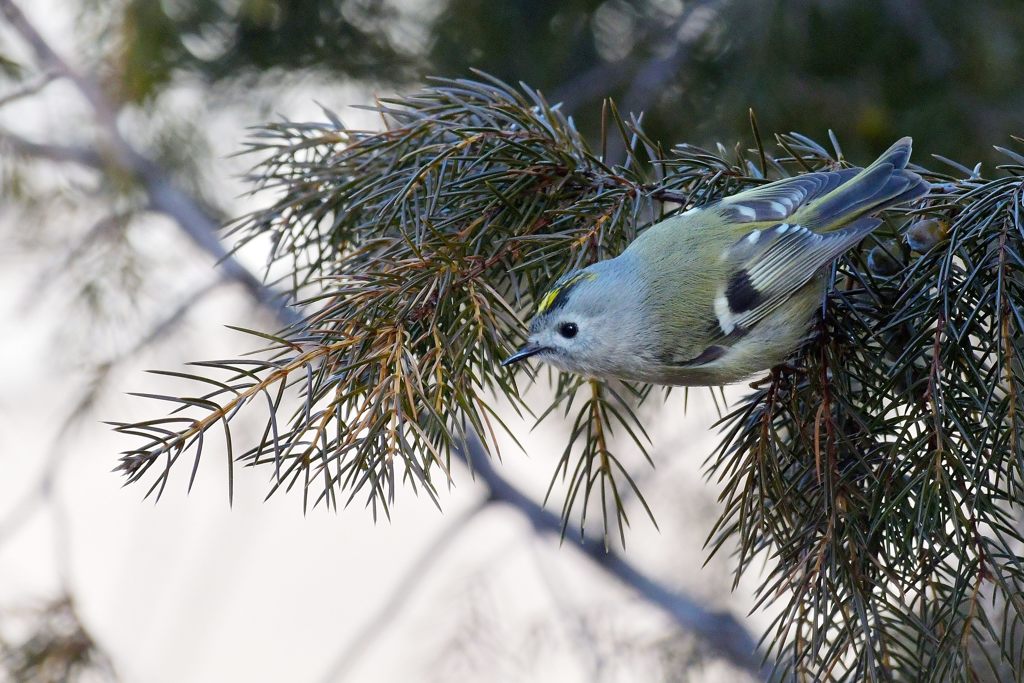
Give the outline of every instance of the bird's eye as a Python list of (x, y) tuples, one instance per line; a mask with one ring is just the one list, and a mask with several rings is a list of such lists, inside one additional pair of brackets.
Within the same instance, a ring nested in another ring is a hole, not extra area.
[(558, 328), (559, 334), (565, 338), (570, 339), (576, 336), (578, 329), (576, 323), (566, 322), (560, 324)]

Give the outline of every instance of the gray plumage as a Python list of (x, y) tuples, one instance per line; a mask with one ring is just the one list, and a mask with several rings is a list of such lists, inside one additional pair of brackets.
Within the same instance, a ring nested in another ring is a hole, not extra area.
[(882, 222), (869, 214), (925, 195), (928, 183), (906, 168), (911, 152), (911, 138), (902, 138), (867, 168), (811, 173), (771, 183), (668, 218), (648, 228), (619, 256), (565, 275), (542, 300), (531, 323), (528, 344), (505, 362), (510, 363), (532, 356), (560, 368), (590, 376), (679, 385), (713, 385), (737, 381), (782, 362), (800, 343), (824, 292), (823, 270), (837, 257), (857, 244)]

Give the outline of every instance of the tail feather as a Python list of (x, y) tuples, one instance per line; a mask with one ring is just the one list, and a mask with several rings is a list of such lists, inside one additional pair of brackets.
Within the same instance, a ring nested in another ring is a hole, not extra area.
[(865, 215), (918, 198), (927, 193), (929, 184), (916, 173), (905, 169), (911, 155), (912, 138), (904, 137), (898, 141), (869, 166), (828, 193), (803, 205), (790, 217), (790, 221), (817, 231), (825, 232), (839, 228)]

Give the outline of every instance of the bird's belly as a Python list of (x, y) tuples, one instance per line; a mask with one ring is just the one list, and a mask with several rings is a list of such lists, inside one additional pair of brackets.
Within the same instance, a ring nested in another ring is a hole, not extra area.
[(652, 367), (648, 377), (644, 381), (660, 384), (686, 386), (709, 386), (735, 383), (780, 364), (797, 348), (806, 337), (812, 317), (820, 305), (822, 290), (821, 280), (809, 283), (786, 304), (763, 320), (745, 336), (729, 347), (721, 356), (710, 362), (694, 366), (664, 365)]

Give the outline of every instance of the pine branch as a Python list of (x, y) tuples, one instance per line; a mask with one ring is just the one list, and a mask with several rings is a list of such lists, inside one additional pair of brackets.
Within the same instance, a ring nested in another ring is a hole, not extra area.
[[(436, 499), (436, 485), (471, 432), (495, 452), (501, 431), (514, 438), (489, 400), (496, 394), (518, 411), (526, 410), (513, 376), (497, 365), (523, 330), (521, 319), (565, 270), (617, 254), (646, 226), (667, 211), (695, 206), (768, 180), (804, 171), (848, 165), (833, 135), (834, 153), (803, 135), (777, 136), (778, 154), (769, 152), (752, 117), (755, 147), (709, 151), (681, 144), (668, 152), (608, 103), (599, 149), (618, 138), (626, 149), (624, 162), (611, 166), (541, 94), (481, 76), (481, 80), (440, 80), (418, 94), (379, 102), (384, 131), (350, 131), (329, 111), (324, 122), (286, 122), (265, 126), (249, 148), (261, 158), (251, 177), (255, 189), (275, 196), (271, 205), (232, 224), (239, 243), (267, 235), (290, 277), (278, 284), (302, 302), (309, 316), (277, 336), (253, 332), (267, 343), (257, 359), (202, 362), (197, 373), (175, 373), (195, 388), (181, 396), (156, 396), (177, 406), (168, 417), (117, 427), (144, 442), (126, 453), (120, 468), (135, 482), (161, 463), (150, 491), (161, 491), (180, 456), (193, 449), (193, 478), (210, 428), (223, 428), (230, 462), (274, 469), (271, 491), (300, 487), (305, 505), (362, 499), (374, 511), (390, 512), (399, 479)], [(707, 461), (708, 474), (722, 485), (722, 516), (708, 539), (713, 553), (735, 542), (737, 581), (758, 559), (770, 558), (758, 599), (782, 608), (766, 639), (781, 675), (838, 681), (912, 676), (924, 670), (936, 680), (976, 675), (972, 646), (991, 638), (993, 659), (1021, 672), (1022, 573), (1019, 510), (1024, 472), (1021, 426), (1022, 331), (1024, 155), (1003, 149), (1008, 161), (993, 178), (954, 163), (951, 173), (918, 169), (935, 187), (923, 205), (886, 212), (887, 225), (833, 268), (829, 296), (808, 342), (723, 418), (721, 447)], [(638, 406), (655, 394), (647, 387), (585, 382), (549, 374), (557, 395), (540, 419), (578, 408), (556, 474), (567, 481), (562, 524), (599, 504), (607, 536), (629, 524), (622, 492), (637, 489), (620, 458), (624, 441), (646, 449)], [(268, 420), (255, 444), (234, 454), (231, 418), (257, 401), (268, 406)]]
[[(157, 397), (178, 402), (180, 409), (166, 420), (118, 427), (148, 440), (125, 454), (121, 468), (135, 481), (162, 457), (165, 466), (150, 491), (160, 491), (181, 450), (194, 443), (200, 455), (206, 430), (218, 424), (227, 429), (235, 410), (273, 386), (277, 393), (266, 397), (272, 416), (261, 439), (239, 457), (252, 466), (271, 462), (290, 487), (302, 481), (305, 502), (336, 504), (340, 488), (350, 500), (364, 490), (368, 506), (386, 513), (393, 498), (397, 463), (405, 479), (433, 494), (432, 468), (447, 474), (451, 450), (464, 440), (465, 422), (497, 451), (499, 431), (510, 432), (484, 396), (493, 390), (523, 409), (513, 377), (498, 367), (522, 327), (519, 312), (531, 307), (568, 265), (601, 259), (625, 247), (641, 225), (661, 211), (659, 198), (698, 204), (750, 183), (741, 169), (698, 150), (680, 150), (680, 161), (668, 160), (634, 121), (626, 122), (609, 106), (607, 132), (624, 140), (630, 158), (614, 169), (593, 153), (568, 119), (532, 91), (519, 92), (499, 82), (449, 81), (407, 99), (380, 102), (384, 132), (350, 131), (329, 111), (327, 123), (273, 123), (258, 134), (249, 150), (264, 155), (251, 177), (257, 189), (277, 193), (272, 206), (238, 220), (231, 229), (241, 242), (268, 234), (274, 246), (270, 261), (286, 260), (290, 293), (315, 312), (300, 326), (271, 341), (265, 360), (210, 365), (230, 375), (220, 381), (192, 374), (181, 377), (219, 388), (195, 398)], [(635, 486), (613, 452), (596, 444), (608, 428), (621, 427), (643, 451), (643, 429), (634, 411), (646, 390), (600, 387), (574, 430), (582, 451), (570, 483), (566, 519), (578, 503), (585, 515), (593, 490), (615, 507), (621, 539), (626, 520), (618, 491)], [(276, 417), (286, 390), (293, 391), (298, 406), (287, 429), (280, 429)]]

